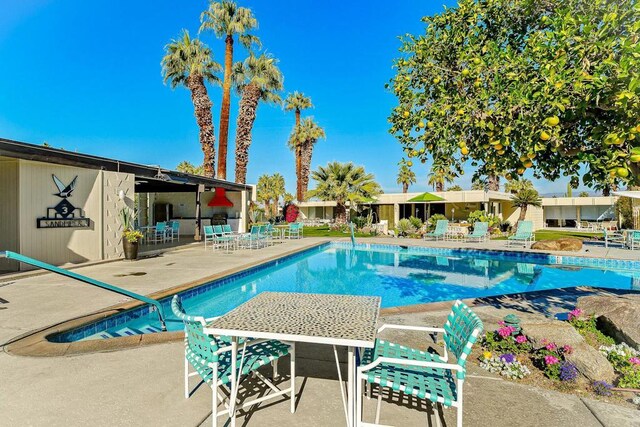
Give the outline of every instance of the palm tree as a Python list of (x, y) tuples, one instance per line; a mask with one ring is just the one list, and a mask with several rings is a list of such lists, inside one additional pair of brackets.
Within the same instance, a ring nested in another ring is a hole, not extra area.
[(513, 180), (506, 182), (504, 188), (506, 192), (514, 194), (520, 192), (518, 191), (526, 189), (529, 190), (533, 190), (534, 186), (532, 182), (528, 179), (524, 178), (519, 180)]
[(317, 183), (316, 188), (308, 192), (308, 197), (316, 197), (325, 201), (336, 201), (336, 222), (340, 224), (346, 223), (348, 221), (346, 203), (350, 202), (352, 208), (358, 203), (370, 201), (382, 191), (373, 174), (366, 173), (364, 167), (360, 166), (356, 166), (352, 163), (329, 162), (325, 167), (320, 166), (317, 170), (312, 173), (312, 177)]
[(487, 190), (490, 191), (499, 191), (500, 189), (500, 176), (494, 173), (493, 173), (488, 176), (487, 183)]
[(401, 164), (397, 177), (397, 183), (402, 185), (402, 192), (407, 193), (410, 185), (416, 183), (416, 174), (405, 164)]
[(301, 202), (305, 200), (308, 187), (313, 149), (316, 142), (321, 138), (326, 138), (324, 129), (314, 122), (312, 117), (303, 119), (299, 126), (294, 131), (289, 140), (289, 147), (300, 152), (300, 170), (297, 174), (297, 200)]
[(472, 181), (471, 190), (480, 190), (485, 191), (487, 188), (487, 183), (484, 181), (479, 179), (475, 179), (473, 180)]
[[(299, 129), (301, 122), (301, 111), (313, 107), (310, 97), (305, 96), (303, 93), (295, 91), (295, 92), (289, 94), (284, 102), (284, 107), (285, 111), (295, 111), (295, 121), (294, 134)], [(290, 144), (290, 148), (294, 151), (296, 176), (298, 181), (296, 195), (298, 200), (302, 200), (302, 195), (300, 191), (300, 180), (302, 164), (302, 146), (294, 145)]]
[(445, 183), (450, 183), (454, 181), (455, 175), (448, 164), (440, 161), (434, 161), (428, 176), (428, 185), (432, 185), (437, 192), (441, 192), (445, 191)]
[(463, 188), (459, 185), (455, 184), (457, 185), (450, 186), (448, 189), (448, 191), (463, 191)]
[(262, 53), (259, 57), (252, 54), (243, 62), (239, 62), (234, 65), (233, 78), (235, 86), (241, 97), (236, 129), (235, 154), (235, 181), (239, 183), (246, 183), (246, 179), (248, 159), (248, 153), (252, 140), (252, 130), (259, 101), (271, 102), (279, 104), (282, 100), (277, 92), (283, 89), (283, 77), (277, 65), (277, 60), (270, 55)]
[(202, 175), (204, 174), (204, 170), (202, 165), (198, 166), (193, 165), (191, 162), (187, 161), (182, 161), (177, 165), (176, 170), (180, 172), (186, 173), (194, 175)]
[[(520, 190), (515, 194), (511, 197), (512, 206), (520, 208), (519, 221), (524, 220), (526, 217), (527, 210), (529, 206), (540, 207), (542, 202), (537, 191), (534, 189), (525, 189)], [(517, 230), (517, 223), (516, 228)]]
[(203, 167), (205, 177), (215, 177), (215, 141), (211, 110), (212, 104), (207, 92), (205, 82), (216, 83), (220, 81), (216, 74), (221, 68), (219, 64), (213, 60), (212, 54), (209, 48), (199, 40), (190, 38), (188, 31), (183, 29), (181, 37), (173, 40), (165, 46), (165, 55), (161, 61), (164, 83), (169, 83), (172, 89), (182, 84), (191, 91), (191, 96), (194, 107), (196, 120), (199, 127), (199, 138), (204, 157)]
[(218, 177), (226, 180), (226, 164), (228, 140), (228, 133), (230, 110), (230, 95), (232, 83), (233, 53), (234, 35), (238, 35), (240, 43), (248, 49), (254, 44), (260, 45), (259, 39), (255, 36), (250, 34), (251, 30), (257, 28), (258, 22), (249, 8), (239, 7), (233, 1), (225, 0), (220, 2), (210, 1), (208, 9), (202, 13), (200, 18), (201, 22), (200, 31), (213, 31), (217, 38), (225, 38), (225, 53), (222, 102), (221, 104), (218, 158)]
[(276, 173), (271, 175), (264, 174), (260, 176), (256, 187), (257, 199), (263, 203), (265, 207), (265, 213), (270, 217), (274, 217), (277, 213), (279, 200), (281, 196), (285, 195), (285, 183), (284, 178), (280, 173)]

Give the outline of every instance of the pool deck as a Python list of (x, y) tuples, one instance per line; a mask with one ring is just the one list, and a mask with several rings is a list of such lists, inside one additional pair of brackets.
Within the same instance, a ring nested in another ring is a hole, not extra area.
[[(201, 386), (188, 401), (182, 396), (182, 342), (170, 342), (125, 350), (59, 357), (26, 357), (0, 352), (3, 396), (0, 403), (3, 425), (172, 425), (189, 426), (210, 425), (210, 390)], [(471, 365), (469, 378), (465, 385), (465, 426), (527, 426), (531, 425), (640, 426), (640, 411), (588, 399), (506, 381)], [(76, 272), (144, 294), (154, 293), (187, 283), (195, 283), (333, 239), (307, 238), (258, 250), (227, 254), (190, 246), (134, 262), (119, 261), (76, 268)], [(4, 302), (0, 304), (0, 342), (3, 346), (17, 336), (124, 302), (126, 298), (51, 274), (21, 277), (0, 276), (0, 297)], [(296, 415), (289, 414), (287, 402), (275, 403), (248, 413), (243, 421), (258, 426), (303, 425), (326, 426), (341, 425), (344, 419), (331, 349), (301, 345), (298, 350), (298, 383), (300, 392)], [(382, 408), (382, 422), (399, 425), (427, 425), (427, 412), (405, 408), (414, 402), (395, 403), (392, 395)], [(431, 310), (400, 310), (387, 312), (386, 320), (410, 324), (442, 324), (448, 310), (438, 305), (431, 305)], [(460, 248), (505, 249), (506, 241), (464, 245), (458, 242), (429, 242), (407, 239), (357, 239), (361, 242)], [(640, 251), (590, 247), (581, 255), (622, 259), (640, 259)], [(491, 310), (505, 310), (500, 300), (476, 309), (488, 325), (497, 315)], [(425, 347), (424, 338), (406, 335), (395, 335), (395, 341)], [(455, 425), (455, 410), (445, 410), (444, 415), (445, 426)], [(364, 403), (369, 422), (375, 405), (374, 400)]]

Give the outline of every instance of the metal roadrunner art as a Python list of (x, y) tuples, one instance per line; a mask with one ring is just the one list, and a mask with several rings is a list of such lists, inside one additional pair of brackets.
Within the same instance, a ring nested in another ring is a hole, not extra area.
[(68, 199), (76, 187), (78, 176), (75, 177), (66, 187), (61, 180), (56, 176), (52, 174), (53, 181), (58, 190), (54, 195), (62, 199), (56, 206), (47, 208), (47, 213), (45, 217), (37, 218), (37, 228), (73, 228), (90, 227), (90, 219), (84, 217), (84, 211), (80, 208), (76, 208)]

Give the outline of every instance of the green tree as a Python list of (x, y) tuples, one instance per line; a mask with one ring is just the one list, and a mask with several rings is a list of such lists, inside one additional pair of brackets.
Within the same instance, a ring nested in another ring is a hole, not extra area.
[(211, 31), (219, 38), (224, 38), (225, 44), (224, 74), (222, 87), (223, 91), (220, 116), (218, 158), (218, 177), (226, 180), (226, 167), (228, 140), (228, 132), (230, 112), (230, 96), (232, 84), (232, 77), (234, 42), (234, 36), (238, 36), (240, 43), (248, 49), (255, 44), (260, 46), (260, 40), (250, 32), (258, 27), (258, 23), (251, 10), (243, 7), (238, 7), (234, 1), (224, 0), (220, 2), (210, 1), (208, 9), (201, 14), (201, 21), (200, 32)]
[(540, 207), (542, 202), (537, 191), (534, 189), (521, 189), (515, 194), (511, 196), (511, 201), (513, 206), (520, 208), (519, 221), (524, 220), (529, 206)]
[(475, 179), (473, 180), (472, 181), (471, 190), (480, 190), (485, 191), (487, 188), (487, 182), (481, 179)]
[(448, 188), (448, 191), (463, 191), (463, 188), (459, 185), (453, 185)]
[(251, 53), (243, 62), (235, 63), (233, 71), (233, 80), (236, 88), (241, 97), (236, 127), (235, 154), (235, 181), (239, 183), (246, 183), (246, 179), (249, 150), (252, 140), (252, 130), (256, 117), (256, 113), (259, 101), (278, 104), (282, 101), (278, 92), (283, 89), (283, 77), (277, 65), (277, 60), (270, 55), (264, 53), (258, 56)]
[(259, 177), (256, 189), (257, 199), (264, 204), (265, 214), (270, 218), (276, 216), (280, 197), (285, 194), (285, 183), (284, 178), (280, 173), (276, 173), (272, 175), (263, 174)]
[(169, 83), (172, 89), (181, 85), (189, 89), (194, 107), (196, 120), (199, 128), (199, 139), (204, 156), (203, 169), (203, 174), (208, 177), (215, 177), (215, 141), (211, 110), (212, 104), (206, 89), (205, 82), (214, 83), (220, 82), (216, 74), (221, 68), (219, 64), (214, 61), (210, 49), (198, 39), (192, 39), (187, 30), (183, 30), (181, 37), (173, 40), (165, 46), (165, 55), (162, 60), (162, 71), (165, 84)]
[(590, 195), (587, 191), (583, 191), (579, 193), (578, 197), (590, 197)]
[(519, 191), (524, 189), (533, 190), (534, 186), (531, 180), (524, 178), (517, 180), (513, 179), (505, 183), (504, 188), (505, 192), (514, 194), (519, 192)]
[(186, 173), (194, 175), (204, 175), (204, 168), (202, 165), (198, 166), (193, 165), (191, 162), (187, 161), (182, 161), (177, 165), (176, 170), (180, 172)]
[(410, 185), (417, 183), (416, 176), (412, 169), (405, 164), (407, 163), (401, 163), (400, 166), (397, 177), (397, 184), (402, 184), (402, 193), (407, 193)]
[(312, 172), (312, 177), (317, 183), (316, 188), (309, 191), (307, 195), (313, 197), (326, 201), (335, 201), (337, 205), (336, 208), (336, 223), (343, 224), (348, 221), (348, 211), (346, 205), (348, 201), (352, 208), (358, 203), (370, 201), (375, 197), (383, 192), (382, 191), (373, 174), (367, 173), (363, 166), (357, 166), (352, 163), (329, 162), (326, 166), (320, 166), (317, 170)]
[[(294, 111), (295, 115), (295, 126), (292, 134), (295, 134), (299, 129), (301, 125), (301, 112), (305, 109), (314, 108), (310, 98), (302, 93), (296, 91), (289, 94), (284, 102), (284, 107), (285, 111)], [(303, 194), (301, 185), (302, 157), (302, 145), (297, 144), (297, 139), (293, 141), (290, 137), (289, 146), (294, 152), (295, 160), (295, 167), (297, 182), (296, 196), (298, 200), (303, 201)]]
[(455, 168), (468, 161), (477, 168), (476, 176), (521, 175), (530, 168), (536, 178), (555, 180), (564, 175), (578, 177), (582, 166), (587, 168), (582, 181), (589, 186), (608, 185), (622, 182), (639, 183), (638, 163), (640, 156), (631, 151), (639, 144), (640, 90), (638, 43), (640, 36), (640, 11), (635, 0), (568, 0), (555, 2), (532, 0), (460, 0), (457, 7), (423, 19), (426, 25), (425, 33), (419, 36), (409, 35), (403, 38), (400, 57), (396, 62), (397, 74), (389, 85), (398, 99), (398, 106), (391, 112), (391, 133), (397, 137), (407, 155), (423, 160), (427, 158), (453, 160)]
[(436, 160), (432, 165), (429, 173), (427, 183), (432, 186), (436, 192), (445, 192), (445, 183), (452, 183), (456, 175), (452, 170), (450, 165), (446, 162), (441, 160)]
[(320, 139), (326, 138), (324, 129), (314, 122), (313, 117), (303, 119), (299, 126), (294, 131), (290, 137), (289, 142), (289, 148), (300, 152), (300, 171), (297, 177), (297, 197), (298, 201), (302, 201), (306, 200), (306, 193), (308, 189), (309, 179), (311, 171), (311, 165), (313, 150), (316, 142)]

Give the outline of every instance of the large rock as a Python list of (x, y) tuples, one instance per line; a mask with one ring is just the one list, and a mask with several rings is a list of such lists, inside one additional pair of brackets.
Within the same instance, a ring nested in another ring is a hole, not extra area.
[(583, 245), (582, 240), (575, 238), (561, 238), (556, 240), (545, 240), (536, 242), (532, 244), (531, 249), (539, 250), (562, 251), (580, 251)]
[(583, 337), (568, 323), (559, 321), (550, 321), (541, 323), (527, 323), (523, 324), (523, 330), (536, 347), (541, 347), (542, 343), (545, 339), (558, 345), (558, 346), (569, 345), (573, 348), (573, 353), (566, 355), (566, 360), (575, 364), (579, 372), (586, 378), (591, 381), (602, 380), (612, 382), (616, 376), (612, 366), (604, 356), (598, 351), (586, 343)]
[(613, 336), (618, 341), (622, 341), (640, 350), (640, 295), (636, 294), (626, 294), (624, 295), (592, 296), (580, 297), (578, 300), (578, 307), (582, 309), (588, 314), (592, 314), (596, 316), (598, 320), (598, 324), (606, 334)]

